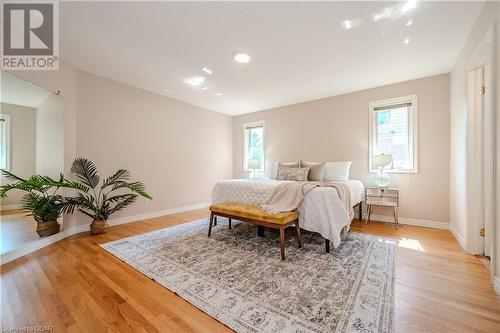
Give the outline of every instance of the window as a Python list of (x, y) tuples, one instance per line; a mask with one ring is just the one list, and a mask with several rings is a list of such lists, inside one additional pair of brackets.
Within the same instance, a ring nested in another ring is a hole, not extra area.
[(10, 115), (6, 114), (1, 114), (0, 117), (0, 168), (3, 169), (10, 170)]
[(260, 161), (260, 169), (255, 170), (263, 172), (265, 169), (265, 138), (264, 121), (257, 121), (259, 122), (246, 123), (243, 125), (244, 143), (244, 151), (243, 170), (249, 171), (248, 164), (249, 159), (256, 159)]
[(416, 133), (417, 115), (417, 96), (415, 95), (370, 103), (370, 126), (369, 167), (371, 172), (377, 171), (372, 166), (372, 156), (379, 154), (392, 154), (393, 160), (393, 168), (385, 171), (392, 172), (413, 173), (417, 173), (417, 137)]

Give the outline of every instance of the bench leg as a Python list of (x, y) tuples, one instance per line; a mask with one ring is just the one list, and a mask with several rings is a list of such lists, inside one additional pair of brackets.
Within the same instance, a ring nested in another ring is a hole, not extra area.
[(232, 219), (230, 218), (229, 217), (228, 224), (229, 229), (230, 231), (232, 227), (231, 226)]
[(260, 225), (258, 225), (257, 228), (257, 233), (259, 237), (264, 237), (264, 227)]
[(298, 243), (300, 249), (302, 246), (301, 238), (301, 234), (300, 230), (299, 221), (297, 220), (295, 224), (296, 232), (296, 236)]
[(211, 236), (211, 232), (214, 218), (214, 214), (212, 211), (210, 214), (209, 224), (208, 235), (209, 238)]
[(281, 259), (284, 260), (285, 260), (285, 232), (284, 226), (280, 226), (280, 245)]
[(217, 216), (214, 217), (213, 225), (216, 226), (217, 226)]
[(325, 239), (325, 249), (326, 253), (330, 253), (330, 241), (327, 239)]

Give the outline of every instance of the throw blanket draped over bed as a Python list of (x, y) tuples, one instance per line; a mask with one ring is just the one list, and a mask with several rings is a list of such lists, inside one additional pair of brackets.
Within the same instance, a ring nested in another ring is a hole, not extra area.
[(289, 183), (284, 183), (277, 186), (266, 203), (261, 205), (262, 210), (274, 215), (283, 212), (289, 212), (297, 209), (300, 204), (301, 204), (304, 197), (308, 192), (314, 188), (319, 186), (319, 182), (293, 182)]
[[(340, 246), (342, 229), (349, 226), (354, 214), (351, 203), (350, 187), (344, 182), (323, 182), (307, 182), (313, 185), (310, 189), (308, 185), (305, 189), (299, 185), (301, 195), (291, 195), (293, 199), (278, 208), (283, 211), (296, 209), (299, 213), (299, 220), (301, 227), (306, 230), (320, 233), (323, 237), (332, 241), (334, 247)], [(271, 198), (276, 192), (275, 199), (279, 201), (279, 187), (283, 184), (295, 184), (299, 182), (285, 181), (279, 181), (268, 179), (242, 179), (238, 180), (227, 180), (218, 182), (215, 186), (212, 193), (212, 203), (234, 202), (260, 205), (271, 204)], [(297, 204), (293, 203), (296, 198)], [(294, 206), (295, 208), (287, 209)]]

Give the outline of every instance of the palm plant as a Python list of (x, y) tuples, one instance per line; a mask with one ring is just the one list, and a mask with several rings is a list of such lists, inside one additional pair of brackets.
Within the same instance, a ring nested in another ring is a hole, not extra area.
[(73, 188), (85, 190), (80, 184), (65, 180), (62, 173), (57, 181), (49, 176), (38, 175), (34, 175), (26, 179), (19, 177), (8, 171), (1, 169), (4, 178), (13, 182), (0, 186), (0, 198), (7, 198), (7, 192), (14, 190), (19, 190), (27, 192), (21, 199), (21, 209), (29, 215), (27, 216), (32, 216), (38, 225), (37, 231), (40, 236), (45, 236), (59, 232), (59, 225), (56, 220), (61, 216), (65, 203), (65, 199), (62, 195), (58, 194), (59, 188)]
[[(71, 182), (79, 184), (79, 194), (75, 197), (67, 197), (65, 200), (63, 211), (67, 213), (73, 213), (76, 208), (82, 213), (92, 218), (95, 229), (91, 224), (91, 229), (93, 233), (103, 232), (107, 226), (106, 222), (110, 215), (130, 205), (140, 196), (150, 199), (153, 199), (145, 190), (145, 185), (141, 182), (129, 182), (130, 174), (128, 170), (124, 169), (120, 169), (111, 176), (106, 178), (101, 182), (96, 167), (93, 162), (85, 158), (78, 158), (73, 163), (71, 169), (78, 181)], [(100, 227), (96, 225), (100, 223)]]

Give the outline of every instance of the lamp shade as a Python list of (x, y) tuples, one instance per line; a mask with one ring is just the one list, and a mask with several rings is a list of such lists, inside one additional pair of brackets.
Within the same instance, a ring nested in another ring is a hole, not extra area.
[(374, 155), (372, 159), (372, 168), (384, 168), (392, 164), (393, 160), (392, 154), (381, 154), (377, 155)]
[(248, 162), (248, 169), (260, 169), (261, 167), (261, 161), (258, 159), (249, 159)]

